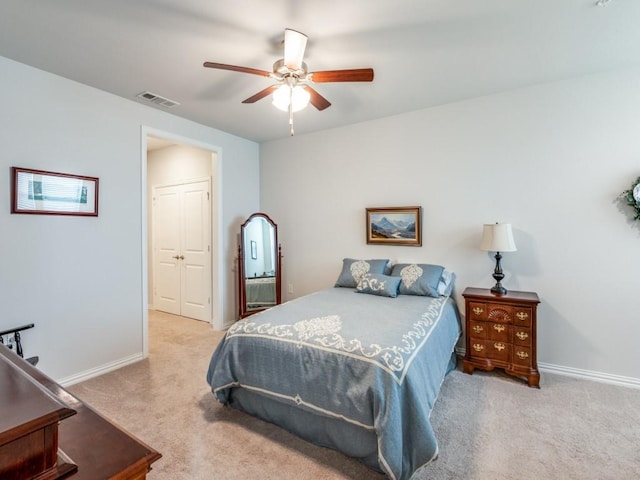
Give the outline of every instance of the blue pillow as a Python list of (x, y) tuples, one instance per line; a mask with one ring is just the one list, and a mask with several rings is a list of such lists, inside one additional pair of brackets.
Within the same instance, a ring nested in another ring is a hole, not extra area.
[(397, 264), (393, 267), (391, 275), (402, 278), (399, 287), (399, 293), (405, 295), (419, 295), (424, 296), (439, 297), (438, 286), (444, 269), (442, 266), (426, 264)]
[(398, 294), (398, 288), (401, 281), (401, 277), (396, 277), (380, 274), (365, 274), (358, 283), (356, 287), (356, 292), (395, 298)]
[(383, 274), (389, 261), (388, 259), (358, 260), (357, 259), (345, 258), (343, 261), (343, 267), (339, 277), (334, 287), (342, 287), (355, 288), (360, 280), (365, 274), (370, 273)]

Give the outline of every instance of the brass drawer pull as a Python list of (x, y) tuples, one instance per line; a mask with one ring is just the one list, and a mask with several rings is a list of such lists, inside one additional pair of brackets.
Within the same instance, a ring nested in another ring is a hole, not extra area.
[(479, 333), (483, 331), (483, 327), (478, 325), (476, 325), (473, 328), (473, 330), (475, 333)]
[(518, 357), (523, 360), (528, 358), (529, 357), (528, 353), (522, 351), (518, 351), (517, 354)]
[(529, 316), (527, 312), (519, 311), (521, 312), (517, 312), (516, 315), (517, 318), (522, 321), (526, 320), (528, 317)]
[(479, 315), (484, 312), (484, 309), (483, 309), (479, 307), (474, 307), (472, 310), (475, 315)]
[(494, 324), (493, 327), (497, 332), (501, 332), (505, 330), (505, 326), (501, 324)]
[(516, 333), (516, 336), (522, 341), (526, 340), (528, 338), (528, 334), (526, 332), (522, 332), (520, 331)]
[(484, 349), (484, 345), (478, 344), (473, 344), (473, 348), (478, 352), (482, 351)]
[(504, 343), (495, 343), (493, 347), (499, 351), (505, 350), (504, 349), (506, 348)]

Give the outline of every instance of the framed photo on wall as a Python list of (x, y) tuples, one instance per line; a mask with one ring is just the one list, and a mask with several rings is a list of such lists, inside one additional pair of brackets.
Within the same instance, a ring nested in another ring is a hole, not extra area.
[(366, 230), (367, 244), (421, 246), (422, 242), (421, 227), (421, 206), (412, 206), (410, 207), (392, 207), (366, 208)]
[(11, 173), (11, 214), (40, 214), (86, 216), (98, 216), (98, 192), (99, 178), (21, 168), (12, 166)]

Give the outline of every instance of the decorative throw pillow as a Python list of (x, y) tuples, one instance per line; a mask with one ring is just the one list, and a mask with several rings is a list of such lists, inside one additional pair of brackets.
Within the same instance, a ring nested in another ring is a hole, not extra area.
[(399, 293), (405, 295), (418, 295), (435, 297), (439, 296), (437, 289), (444, 269), (442, 266), (427, 264), (395, 264), (392, 270), (392, 275), (400, 277), (402, 281), (399, 286)]
[(359, 259), (344, 258), (343, 261), (343, 267), (339, 277), (334, 287), (341, 287), (356, 288), (359, 281), (365, 274), (370, 273), (383, 274), (389, 261), (388, 259), (357, 260)]
[(398, 288), (401, 281), (401, 277), (396, 277), (380, 274), (365, 274), (358, 283), (356, 287), (356, 292), (395, 298), (398, 294)]

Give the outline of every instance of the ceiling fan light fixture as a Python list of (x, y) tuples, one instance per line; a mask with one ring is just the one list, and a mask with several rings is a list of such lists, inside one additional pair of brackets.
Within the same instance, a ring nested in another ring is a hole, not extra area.
[(272, 104), (280, 110), (287, 112), (289, 111), (289, 105), (291, 102), (291, 110), (294, 112), (301, 110), (307, 106), (310, 100), (310, 94), (303, 86), (297, 85), (292, 87), (292, 86), (285, 84), (279, 87), (272, 95)]

